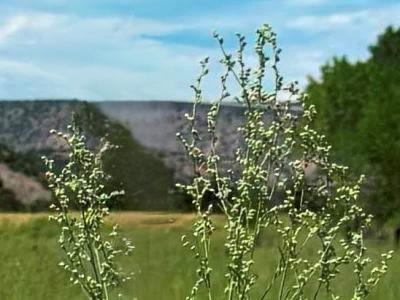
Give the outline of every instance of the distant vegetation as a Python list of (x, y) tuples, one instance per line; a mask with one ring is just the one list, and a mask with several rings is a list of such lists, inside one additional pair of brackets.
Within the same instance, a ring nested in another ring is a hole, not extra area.
[(4, 144), (0, 144), (0, 162), (8, 165), (12, 169), (17, 172), (21, 172), (29, 176), (40, 177), (45, 168), (42, 162), (38, 159), (39, 153), (32, 151), (24, 153), (17, 153)]
[(315, 124), (327, 135), (328, 139), (333, 145), (333, 152), (338, 160), (349, 165), (359, 172), (365, 172), (367, 176), (365, 192), (369, 200), (366, 206), (380, 221), (385, 222), (390, 216), (396, 224), (400, 226), (400, 98), (400, 28), (389, 27), (378, 38), (377, 43), (369, 47), (370, 57), (365, 61), (360, 61), (352, 63), (345, 57), (335, 58), (321, 68), (322, 76), (321, 80), (310, 79), (307, 89), (310, 97), (310, 101), (316, 105), (318, 113)]

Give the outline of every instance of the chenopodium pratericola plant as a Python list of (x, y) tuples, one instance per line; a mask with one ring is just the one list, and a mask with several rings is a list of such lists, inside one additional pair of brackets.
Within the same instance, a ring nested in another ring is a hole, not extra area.
[[(372, 216), (365, 213), (358, 203), (362, 178), (355, 179), (351, 176), (347, 167), (334, 163), (331, 157), (331, 148), (324, 137), (312, 128), (312, 122), (316, 114), (315, 106), (306, 104), (306, 95), (300, 92), (296, 82), (286, 85), (278, 69), (281, 49), (277, 45), (277, 36), (267, 24), (256, 31), (254, 53), (256, 65), (250, 68), (245, 62), (246, 39), (238, 33), (238, 51), (233, 54), (227, 53), (222, 36), (214, 35), (222, 51), (221, 63), (224, 70), (221, 76), (221, 90), (216, 101), (210, 104), (207, 116), (207, 133), (202, 135), (198, 125), (199, 105), (203, 103), (202, 81), (208, 73), (208, 58), (201, 62), (201, 73), (193, 87), (194, 93), (193, 110), (185, 115), (188, 123), (188, 131), (177, 134), (193, 164), (194, 178), (188, 185), (177, 185), (190, 195), (197, 215), (190, 235), (182, 237), (184, 245), (191, 250), (198, 263), (196, 281), (187, 299), (195, 299), (201, 291), (201, 298), (216, 299), (218, 292), (213, 289), (213, 270), (210, 258), (225, 255), (227, 260), (226, 264), (224, 296), (228, 299), (340, 299), (342, 289), (335, 283), (335, 279), (343, 275), (343, 267), (352, 270), (353, 278), (346, 277), (345, 281), (353, 283), (352, 299), (364, 299), (385, 273), (392, 252), (382, 254), (378, 262), (373, 263), (364, 244), (364, 235), (371, 223)], [(245, 120), (237, 130), (241, 142), (228, 169), (220, 167), (224, 154), (219, 152), (218, 118), (224, 102), (241, 106)], [(254, 270), (256, 245), (262, 231), (274, 231), (279, 238), (276, 261), (272, 275), (267, 282), (260, 283)], [(212, 253), (211, 241), (216, 228), (211, 215), (218, 209), (225, 217), (225, 253)], [(214, 194), (215, 201), (208, 206), (203, 203), (205, 195)], [(311, 166), (318, 170), (317, 175), (308, 173)], [(228, 90), (228, 86), (237, 92), (232, 95)], [(257, 294), (254, 287), (257, 282)]]
[[(86, 145), (86, 140), (76, 123), (72, 121), (72, 125), (68, 126), (69, 134), (65, 134), (54, 130), (50, 132), (64, 141), (68, 148), (69, 155), (67, 163), (58, 175), (54, 167), (54, 160), (43, 158), (48, 169), (46, 176), (48, 184), (54, 195), (54, 203), (49, 207), (55, 212), (50, 218), (56, 222), (61, 230), (58, 242), (64, 254), (60, 265), (69, 273), (70, 279), (74, 284), (79, 284), (86, 296), (90, 299), (110, 299), (110, 288), (118, 286), (122, 282), (129, 279), (129, 275), (123, 273), (116, 264), (115, 259), (117, 255), (128, 255), (133, 249), (131, 242), (125, 238), (119, 237), (116, 225), (109, 234), (105, 232), (103, 226), (104, 219), (109, 213), (109, 207), (114, 197), (118, 196), (121, 192), (114, 192), (108, 193), (105, 188), (108, 177), (102, 169), (102, 156), (111, 147), (106, 141), (97, 153), (90, 151)], [(121, 247), (116, 247), (117, 243)]]

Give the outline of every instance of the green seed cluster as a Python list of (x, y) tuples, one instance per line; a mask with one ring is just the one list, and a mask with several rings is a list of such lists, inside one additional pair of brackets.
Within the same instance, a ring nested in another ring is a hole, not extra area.
[[(211, 106), (207, 115), (208, 135), (199, 136), (196, 123), (198, 119), (197, 108), (203, 101), (201, 84), (208, 71), (208, 58), (201, 62), (201, 73), (193, 87), (194, 93), (194, 103), (192, 112), (186, 115), (189, 131), (177, 134), (193, 164), (194, 178), (190, 184), (177, 186), (191, 196), (197, 217), (194, 223), (191, 235), (182, 237), (184, 246), (189, 248), (198, 262), (197, 273), (198, 277), (187, 299), (195, 299), (200, 289), (204, 290), (209, 299), (213, 299), (211, 248), (212, 237), (215, 230), (211, 215), (217, 209), (225, 215), (225, 253), (227, 257), (225, 293), (227, 299), (250, 299), (258, 277), (253, 270), (255, 250), (262, 231), (271, 230), (279, 234), (278, 254), (274, 274), (269, 282), (261, 283), (266, 287), (260, 299), (271, 299), (271, 290), (278, 290), (278, 299), (307, 299), (311, 288), (312, 299), (324, 298), (339, 299), (340, 291), (332, 283), (340, 275), (343, 266), (348, 265), (354, 270), (354, 294), (352, 299), (364, 299), (385, 273), (392, 253), (383, 254), (382, 259), (373, 266), (364, 243), (364, 236), (371, 223), (372, 216), (365, 214), (359, 204), (359, 199), (362, 177), (354, 180), (347, 167), (333, 163), (330, 155), (331, 149), (324, 136), (312, 129), (312, 123), (316, 113), (315, 107), (307, 105), (307, 97), (298, 90), (297, 83), (285, 85), (278, 69), (280, 49), (277, 45), (276, 35), (267, 24), (257, 31), (254, 49), (257, 65), (249, 69), (245, 62), (246, 39), (238, 33), (238, 52), (232, 55), (225, 50), (223, 37), (214, 34), (222, 52), (221, 64), (225, 68), (221, 78), (221, 94)], [(225, 101), (235, 101), (244, 108), (245, 122), (237, 129), (243, 141), (236, 151), (236, 158), (227, 173), (221, 168), (217, 134), (218, 118), (221, 106)], [(317, 247), (312, 259), (306, 259), (305, 249), (312, 241)], [(204, 206), (204, 198), (211, 193), (218, 199), (208, 206)], [(318, 170), (318, 176), (309, 176), (308, 170), (311, 166)], [(302, 108), (300, 113), (292, 111), (291, 105), (295, 102)], [(231, 95), (227, 88), (236, 84), (235, 95)], [(267, 121), (267, 116), (273, 115), (273, 121)], [(278, 197), (282, 200), (275, 204)], [(279, 98), (284, 95), (284, 101)]]
[[(104, 143), (103, 147), (95, 154), (86, 147), (86, 142), (77, 125), (74, 123), (68, 127), (70, 135), (54, 131), (50, 132), (63, 140), (69, 149), (69, 159), (65, 167), (57, 174), (54, 169), (54, 161), (43, 158), (48, 169), (46, 176), (49, 186), (54, 195), (55, 202), (49, 207), (55, 212), (50, 218), (56, 222), (61, 230), (58, 242), (64, 254), (64, 259), (58, 264), (67, 271), (73, 284), (79, 284), (89, 299), (109, 299), (109, 288), (117, 286), (121, 282), (130, 278), (121, 273), (115, 262), (115, 256), (123, 254), (128, 255), (133, 249), (132, 243), (124, 238), (119, 238), (116, 225), (107, 237), (102, 228), (104, 219), (109, 213), (108, 207), (113, 198), (121, 194), (121, 192), (106, 193), (104, 184), (108, 179), (102, 168), (102, 154), (110, 148), (109, 143)], [(114, 244), (122, 242), (123, 246), (117, 249)], [(71, 212), (73, 208), (77, 212)]]

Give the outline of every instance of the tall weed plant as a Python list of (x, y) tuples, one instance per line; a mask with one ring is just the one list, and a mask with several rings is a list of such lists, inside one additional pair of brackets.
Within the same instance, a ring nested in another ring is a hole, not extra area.
[[(194, 102), (193, 111), (186, 115), (190, 130), (178, 135), (192, 161), (195, 177), (189, 185), (178, 185), (192, 197), (196, 218), (191, 235), (182, 237), (183, 244), (190, 249), (198, 263), (198, 277), (187, 299), (198, 299), (199, 289), (209, 300), (214, 299), (212, 257), (216, 257), (211, 248), (215, 226), (211, 216), (217, 209), (225, 215), (225, 253), (227, 257), (225, 276), (225, 299), (251, 299), (252, 291), (258, 277), (252, 269), (257, 262), (254, 256), (260, 234), (264, 231), (271, 230), (278, 233), (279, 241), (274, 274), (270, 281), (264, 283), (264, 291), (260, 299), (272, 299), (271, 290), (278, 290), (278, 299), (340, 299), (340, 286), (333, 284), (340, 275), (343, 266), (348, 265), (354, 270), (354, 287), (352, 299), (365, 299), (387, 270), (387, 265), (392, 253), (382, 254), (381, 260), (372, 265), (364, 241), (364, 236), (370, 225), (372, 216), (366, 214), (358, 203), (363, 176), (355, 180), (350, 176), (348, 168), (334, 163), (331, 158), (331, 149), (324, 136), (312, 129), (312, 123), (316, 113), (315, 107), (307, 104), (307, 97), (298, 90), (297, 83), (285, 84), (278, 68), (281, 50), (277, 44), (277, 36), (267, 24), (257, 30), (253, 54), (256, 58), (256, 66), (248, 67), (246, 63), (246, 51), (246, 39), (238, 33), (238, 48), (236, 53), (228, 53), (224, 46), (223, 37), (214, 34), (222, 53), (221, 63), (224, 69), (220, 82), (221, 90), (217, 99), (210, 107), (207, 117), (208, 130), (206, 134), (199, 135), (197, 107), (203, 103), (202, 81), (209, 72), (207, 58), (201, 62), (201, 73), (194, 86)], [(236, 102), (243, 110), (245, 120), (238, 130), (242, 142), (235, 152), (235, 157), (227, 171), (220, 166), (224, 156), (219, 150), (218, 117), (223, 103)], [(211, 194), (215, 197), (212, 205), (204, 205), (205, 198)], [(312, 259), (304, 251), (312, 243), (314, 248)], [(283, 199), (276, 205), (272, 204), (279, 196)], [(318, 170), (310, 173), (310, 168)], [(293, 109), (300, 106), (299, 112)], [(236, 92), (231, 93), (228, 87)]]
[[(59, 265), (67, 271), (73, 284), (79, 284), (83, 291), (89, 299), (110, 300), (110, 288), (118, 286), (122, 282), (130, 277), (123, 274), (115, 262), (115, 258), (119, 255), (128, 255), (133, 249), (131, 242), (124, 238), (119, 238), (116, 225), (107, 235), (103, 227), (104, 219), (109, 213), (109, 207), (113, 199), (122, 193), (118, 191), (108, 193), (105, 189), (105, 184), (108, 176), (104, 173), (102, 163), (102, 155), (111, 148), (108, 143), (104, 143), (100, 150), (95, 154), (87, 148), (85, 138), (77, 124), (74, 123), (68, 127), (71, 133), (65, 134), (53, 130), (52, 133), (62, 139), (69, 149), (69, 161), (58, 175), (54, 169), (54, 161), (44, 158), (47, 168), (46, 177), (54, 196), (55, 201), (50, 208), (55, 212), (51, 217), (61, 229), (58, 241), (64, 255)], [(122, 247), (115, 247), (122, 243)]]
[[(238, 50), (232, 54), (225, 49), (223, 37), (214, 34), (223, 54), (220, 62), (224, 69), (220, 82), (221, 90), (217, 100), (211, 105), (207, 115), (207, 132), (201, 135), (198, 124), (198, 108), (204, 101), (201, 82), (208, 73), (208, 58), (201, 62), (201, 73), (193, 87), (195, 97), (192, 111), (186, 115), (189, 131), (177, 134), (193, 164), (194, 179), (187, 185), (177, 185), (193, 199), (193, 205), (196, 215), (191, 233), (182, 237), (183, 245), (189, 249), (197, 263), (197, 277), (187, 299), (217, 299), (214, 283), (212, 258), (226, 256), (224, 299), (254, 299), (252, 292), (256, 284), (263, 286), (263, 293), (256, 299), (340, 299), (340, 287), (334, 282), (341, 276), (344, 265), (353, 268), (354, 286), (352, 299), (365, 299), (386, 272), (391, 252), (382, 254), (380, 261), (372, 262), (364, 242), (364, 237), (373, 217), (366, 214), (358, 203), (362, 178), (352, 178), (347, 167), (336, 164), (331, 159), (331, 148), (323, 136), (311, 128), (316, 112), (315, 107), (307, 104), (307, 97), (299, 91), (296, 83), (285, 84), (278, 68), (281, 50), (277, 45), (276, 35), (267, 24), (257, 31), (252, 59), (256, 58), (256, 66), (248, 67), (246, 63), (246, 39), (238, 34)], [(126, 239), (124, 249), (116, 249), (111, 239), (117, 234), (114, 229), (108, 238), (102, 228), (103, 220), (109, 213), (108, 204), (119, 192), (107, 193), (104, 188), (107, 177), (102, 168), (102, 153), (108, 148), (107, 144), (95, 155), (86, 146), (84, 137), (76, 125), (71, 125), (69, 134), (54, 132), (70, 147), (69, 161), (61, 172), (54, 171), (54, 161), (46, 160), (48, 168), (47, 177), (56, 201), (52, 206), (55, 212), (53, 218), (61, 229), (59, 243), (64, 255), (61, 265), (69, 274), (72, 282), (80, 285), (89, 299), (110, 299), (109, 289), (125, 279), (115, 261), (117, 254), (129, 254), (133, 247)], [(234, 101), (243, 109), (244, 123), (237, 129), (241, 141), (228, 170), (220, 166), (225, 156), (219, 149), (218, 117), (223, 105)], [(269, 230), (278, 235), (277, 255), (273, 275), (268, 282), (259, 283), (253, 267), (256, 263), (255, 251), (263, 232)], [(214, 254), (213, 235), (216, 229), (212, 216), (217, 211), (225, 216), (225, 252)], [(312, 259), (305, 251), (311, 243), (313, 252)], [(319, 171), (310, 175), (310, 167)], [(72, 203), (79, 211), (71, 212)], [(213, 202), (206, 201), (212, 195)]]

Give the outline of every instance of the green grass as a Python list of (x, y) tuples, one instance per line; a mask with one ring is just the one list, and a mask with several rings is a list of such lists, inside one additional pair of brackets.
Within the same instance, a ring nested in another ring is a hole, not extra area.
[[(172, 217), (159, 215), (151, 217), (133, 214), (128, 214), (120, 218), (124, 235), (132, 239), (136, 247), (133, 255), (122, 262), (124, 269), (135, 272), (134, 279), (122, 288), (123, 299), (184, 299), (190, 289), (192, 283), (195, 279), (193, 261), (187, 249), (181, 248), (180, 235), (185, 232), (189, 225), (190, 218), (185, 218), (185, 221), (179, 220), (179, 216)], [(1, 217), (0, 228), (0, 256), (2, 261), (0, 271), (0, 299), (82, 299), (79, 287), (70, 285), (64, 271), (57, 264), (60, 253), (57, 246), (57, 228), (49, 223), (43, 216), (26, 221), (5, 221)], [(256, 288), (254, 296), (259, 295), (262, 291), (262, 284), (271, 276), (276, 257), (275, 247), (278, 239), (277, 235), (265, 234), (261, 240), (261, 246), (257, 249), (256, 258), (258, 262), (256, 266), (256, 272), (259, 276), (259, 284)], [(400, 299), (400, 287), (398, 283), (400, 276), (400, 257), (396, 251), (389, 273), (370, 298), (375, 299), (395, 300)], [(222, 248), (223, 240), (222, 231), (219, 227), (216, 232), (216, 240), (213, 246), (220, 254), (211, 258), (216, 278), (214, 285), (216, 291), (223, 291), (223, 276), (222, 272), (225, 256)], [(351, 283), (351, 270), (345, 270), (344, 276), (336, 283), (343, 293), (345, 300), (349, 298)], [(374, 256), (392, 246), (391, 241), (376, 241), (370, 240), (368, 243)], [(215, 293), (216, 299), (222, 299), (222, 293)], [(313, 247), (307, 250), (312, 256)], [(270, 299), (277, 298), (273, 295)]]

